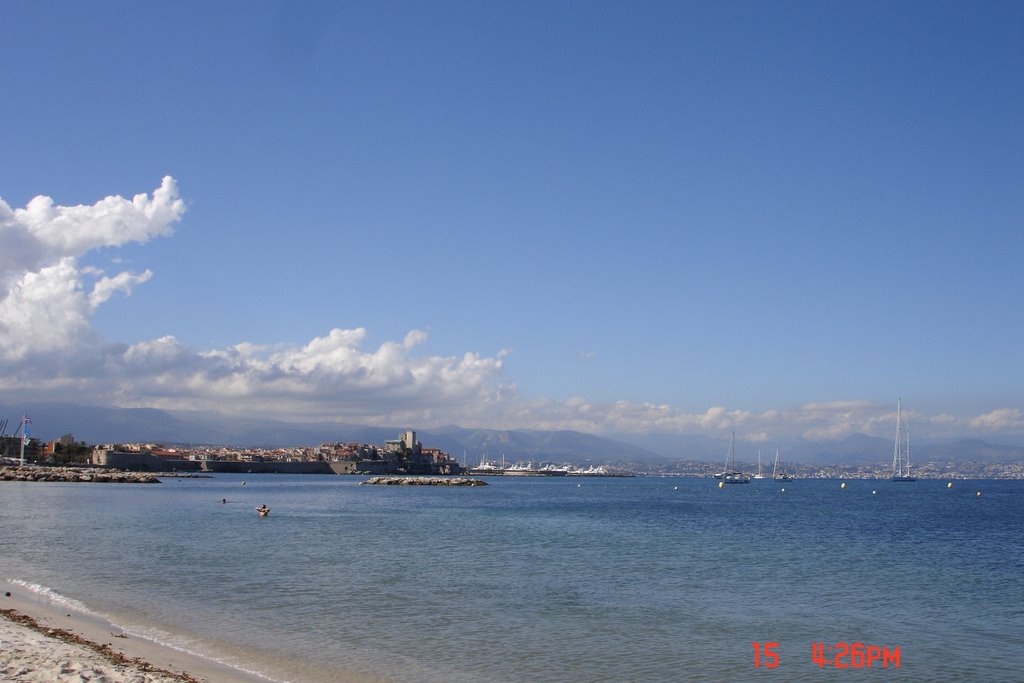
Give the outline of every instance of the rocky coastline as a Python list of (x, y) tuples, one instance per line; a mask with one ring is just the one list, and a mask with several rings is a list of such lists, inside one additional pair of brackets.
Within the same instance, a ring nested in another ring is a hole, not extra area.
[(487, 482), (481, 480), (461, 477), (435, 477), (413, 476), (376, 476), (360, 483), (362, 485), (416, 485), (439, 486), (486, 486)]
[(160, 483), (160, 479), (152, 474), (146, 473), (94, 468), (47, 467), (27, 466), (5, 466), (0, 468), (0, 481), (66, 482), (119, 483)]

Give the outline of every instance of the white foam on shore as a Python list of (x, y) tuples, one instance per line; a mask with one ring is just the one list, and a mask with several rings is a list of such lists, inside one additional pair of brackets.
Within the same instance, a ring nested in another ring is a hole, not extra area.
[(248, 669), (221, 658), (212, 656), (202, 651), (202, 641), (182, 636), (175, 636), (156, 627), (126, 624), (122, 624), (107, 616), (91, 609), (79, 600), (65, 596), (54, 590), (42, 585), (18, 579), (7, 579), (7, 582), (22, 589), (52, 605), (57, 605), (67, 610), (77, 612), (80, 616), (104, 622), (130, 636), (147, 641), (161, 647), (170, 649), (191, 657), (201, 659), (219, 666), (224, 667), (273, 683), (290, 683), (290, 682), (272, 678), (261, 672)]
[(175, 650), (189, 656), (203, 659), (214, 663), (272, 683), (291, 683), (287, 681), (272, 678), (261, 672), (245, 668), (235, 663), (222, 658), (212, 656), (201, 651), (196, 645), (202, 643), (200, 641), (180, 636), (176, 637), (155, 627), (125, 626), (111, 621), (112, 624), (126, 634), (136, 638), (143, 639), (163, 647)]
[(102, 615), (91, 610), (83, 603), (79, 601), (61, 594), (49, 588), (36, 583), (32, 583), (18, 579), (8, 579), (9, 583), (24, 589), (35, 595), (43, 598), (50, 603), (55, 604), (94, 618), (103, 618)]

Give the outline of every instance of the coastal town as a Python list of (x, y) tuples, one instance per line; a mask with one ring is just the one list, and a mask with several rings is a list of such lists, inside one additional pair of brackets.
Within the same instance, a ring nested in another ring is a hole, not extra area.
[[(85, 444), (69, 433), (51, 441), (11, 436), (0, 437), (0, 459), (7, 465), (18, 464), (23, 456), (26, 463), (59, 466), (85, 466), (144, 472), (226, 472), (379, 475), (600, 476), (654, 476), (713, 477), (722, 463), (672, 459), (594, 463), (585, 464), (553, 461), (507, 462), (480, 457), (477, 463), (461, 462), (442, 450), (422, 444), (413, 430), (406, 430), (382, 444), (373, 444), (341, 441), (285, 448), (241, 448), (230, 446), (132, 443)], [(987, 461), (957, 460), (924, 462), (915, 465), (914, 476), (924, 479), (1024, 479), (1024, 461)], [(796, 479), (886, 479), (892, 474), (887, 463), (834, 465), (798, 463), (786, 463), (786, 475)], [(773, 478), (770, 472), (758, 477), (756, 463), (738, 463), (738, 467), (756, 478)]]
[(119, 443), (90, 445), (77, 441), (70, 433), (48, 443), (20, 437), (3, 437), (0, 441), (0, 453), (7, 461), (24, 458), (27, 462), (60, 465), (86, 465), (126, 470), (220, 472), (356, 474), (411, 474), (434, 475), (462, 474), (466, 469), (449, 455), (436, 448), (424, 447), (414, 431), (408, 430), (381, 445), (354, 443), (323, 443), (318, 446), (268, 449), (219, 446), (186, 446), (151, 443)]

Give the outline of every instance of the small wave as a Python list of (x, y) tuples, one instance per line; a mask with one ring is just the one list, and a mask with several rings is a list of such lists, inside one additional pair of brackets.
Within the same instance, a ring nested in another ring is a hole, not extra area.
[(6, 579), (9, 583), (66, 609), (96, 619), (105, 621), (115, 628), (131, 636), (198, 658), (274, 683), (289, 683), (271, 678), (261, 672), (247, 669), (229, 661), (203, 653), (200, 641), (183, 637), (178, 638), (158, 628), (123, 624), (91, 609), (81, 601), (64, 595), (46, 586), (19, 579)]
[(77, 600), (63, 595), (52, 589), (42, 585), (18, 579), (8, 579), (9, 583), (22, 588), (33, 594), (44, 598), (48, 601), (62, 606), (74, 611), (96, 618), (102, 618), (102, 615), (89, 609), (85, 604)]
[(124, 625), (111, 621), (112, 625), (129, 635), (136, 638), (143, 639), (164, 647), (183, 653), (192, 657), (200, 658), (273, 683), (290, 683), (272, 678), (261, 672), (245, 668), (233, 662), (209, 655), (202, 651), (202, 641), (182, 636), (177, 637), (158, 628), (133, 625)]

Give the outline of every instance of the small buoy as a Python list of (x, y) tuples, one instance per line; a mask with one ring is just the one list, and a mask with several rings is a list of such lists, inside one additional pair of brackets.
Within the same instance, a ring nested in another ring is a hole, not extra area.
[(674, 490), (678, 490), (678, 486), (674, 486), (673, 489)]
[(785, 488), (783, 488), (782, 487), (781, 492), (785, 492)]
[(846, 487), (846, 483), (844, 482), (842, 482), (840, 486), (841, 489), (845, 489)]
[(577, 484), (577, 488), (580, 488), (581, 486), (581, 484)]
[(872, 495), (875, 495), (876, 494), (876, 490), (872, 490)]
[(976, 496), (979, 496), (979, 498), (982, 494), (979, 490), (976, 494)]
[(948, 482), (947, 484), (947, 488), (950, 489), (953, 487), (953, 483), (952, 482)]
[(724, 482), (720, 481), (718, 484), (719, 489), (720, 488), (724, 488)]

